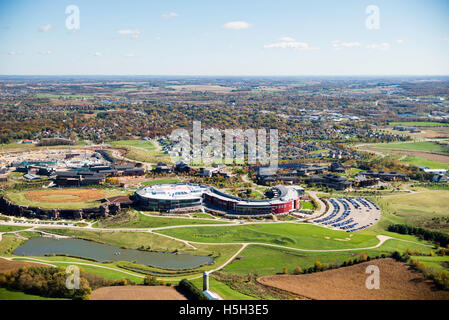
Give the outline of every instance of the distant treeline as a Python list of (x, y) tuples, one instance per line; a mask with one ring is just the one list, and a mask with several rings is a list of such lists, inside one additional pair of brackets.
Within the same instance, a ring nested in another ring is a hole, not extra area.
[(443, 247), (448, 247), (449, 243), (449, 236), (440, 232), (431, 231), (420, 227), (415, 227), (406, 225), (398, 224), (388, 226), (388, 231), (394, 232), (402, 234), (416, 235), (425, 240), (431, 241), (438, 244)]

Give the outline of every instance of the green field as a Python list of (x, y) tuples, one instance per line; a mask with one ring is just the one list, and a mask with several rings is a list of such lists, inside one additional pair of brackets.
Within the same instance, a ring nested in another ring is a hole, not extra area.
[[(235, 274), (254, 274), (258, 276), (280, 273), (286, 268), (288, 273), (292, 273), (297, 266), (303, 270), (314, 266), (315, 262), (319, 261), (323, 264), (334, 264), (339, 265), (345, 261), (360, 257), (361, 253), (366, 253), (368, 256), (373, 257), (391, 253), (398, 249), (401, 253), (409, 249), (426, 253), (430, 252), (431, 248), (416, 244), (395, 240), (389, 240), (380, 247), (375, 249), (350, 251), (310, 253), (308, 252), (300, 252), (293, 250), (276, 248), (258, 245), (250, 245), (239, 255), (239, 259), (235, 260), (226, 266), (223, 272)], [(412, 237), (406, 239), (411, 239), (417, 242), (420, 240)]]
[(426, 141), (422, 142), (415, 142), (393, 143), (388, 143), (370, 144), (370, 146), (376, 148), (393, 150), (414, 151), (434, 153), (445, 154), (449, 154), (449, 150), (438, 144), (434, 142)]
[(107, 218), (107, 219), (103, 221), (99, 220), (98, 227), (113, 228), (153, 228), (169, 226), (174, 225), (183, 225), (206, 224), (222, 224), (227, 222), (216, 220), (193, 219), (183, 218), (172, 217), (174, 218), (166, 217), (153, 217), (145, 215), (135, 211), (128, 213), (127, 220), (119, 221), (115, 222), (116, 217)]
[(26, 229), (30, 228), (29, 227), (15, 226), (4, 225), (0, 225), (0, 232), (7, 232), (18, 231)]
[[(225, 300), (257, 300), (256, 298), (249, 296), (232, 289), (223, 282), (219, 281), (212, 277), (209, 277), (209, 287), (212, 292), (216, 293)], [(202, 279), (196, 279), (190, 281), (202, 291)]]
[(161, 152), (157, 151), (155, 146), (151, 141), (139, 140), (120, 140), (116, 141), (108, 142), (111, 146), (118, 146), (127, 149), (126, 157), (133, 160), (138, 161), (144, 162), (155, 163), (160, 162), (171, 163), (171, 159), (169, 155)]
[(27, 294), (19, 291), (15, 291), (9, 290), (5, 288), (0, 288), (0, 300), (66, 300), (68, 299), (58, 298), (50, 298)]
[(393, 224), (397, 223), (423, 227), (442, 232), (449, 232), (449, 225), (446, 221), (448, 214), (448, 207), (449, 191), (441, 190), (435, 191), (426, 191), (420, 193), (390, 196), (375, 200), (380, 206), (383, 216), (382, 220), (372, 229), (386, 228), (389, 224)]
[(117, 141), (107, 142), (111, 145), (125, 146), (142, 148), (149, 151), (152, 151), (156, 149), (154, 145), (151, 141), (141, 140), (119, 140)]
[(180, 182), (180, 180), (176, 178), (169, 178), (167, 179), (163, 179), (149, 180), (142, 182), (141, 181), (141, 185), (146, 186), (158, 184), (169, 183), (175, 183)]
[[(111, 280), (120, 280), (124, 278), (128, 279), (137, 283), (143, 283), (143, 278), (125, 273), (125, 272), (134, 273), (129, 271), (123, 270), (117, 267), (117, 262), (109, 263), (101, 263), (83, 259), (79, 258), (63, 256), (48, 256), (42, 257), (38, 257), (20, 257), (14, 258), (14, 260), (36, 262), (35, 258), (36, 259), (43, 262), (48, 261), (49, 264), (54, 265), (60, 267), (66, 267), (71, 264), (78, 265), (80, 269), (88, 273), (97, 274)], [(115, 269), (115, 270), (106, 269), (101, 267), (107, 267)], [(84, 265), (89, 264), (91, 265)]]
[(248, 242), (272, 244), (302, 249), (315, 250), (343, 249), (348, 248), (368, 247), (376, 245), (378, 241), (375, 236), (359, 233), (349, 234), (343, 231), (333, 230), (313, 225), (306, 224), (286, 223), (273, 223), (271, 224), (261, 224), (213, 227), (202, 227), (180, 228), (162, 230), (158, 230), (157, 232), (182, 239), (199, 242), (217, 243), (224, 242)]
[(435, 161), (430, 160), (423, 157), (411, 155), (406, 155), (404, 159), (400, 160), (402, 162), (415, 165), (418, 166), (423, 166), (427, 167), (431, 169), (449, 169), (449, 163), (446, 163)]
[(13, 251), (24, 242), (20, 239), (13, 235), (7, 235), (3, 234), (2, 237), (2, 241), (0, 241), (0, 256), (11, 256)]
[(412, 259), (416, 259), (423, 263), (425, 267), (433, 268), (435, 271), (440, 272), (444, 272), (449, 273), (449, 257), (447, 256), (411, 256)]
[(301, 204), (301, 209), (305, 209), (314, 210), (314, 205), (312, 201), (302, 201)]
[(411, 126), (418, 127), (432, 127), (445, 126), (449, 126), (449, 124), (448, 123), (430, 122), (421, 121), (417, 121), (415, 122), (390, 122), (389, 125), (392, 126), (406, 126), (413, 127)]

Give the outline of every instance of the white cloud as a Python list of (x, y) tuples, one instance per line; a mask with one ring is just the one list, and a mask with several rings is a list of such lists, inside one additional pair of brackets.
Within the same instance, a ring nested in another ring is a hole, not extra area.
[(273, 48), (288, 49), (292, 49), (300, 51), (318, 50), (320, 48), (310, 47), (308, 43), (303, 42), (299, 42), (292, 38), (288, 37), (284, 37), (280, 39), (280, 42), (264, 45), (264, 48), (268, 48), (269, 49)]
[(49, 24), (39, 27), (39, 31), (42, 32), (48, 32), (51, 28), (52, 30), (52, 25), (50, 24)]
[(336, 40), (331, 42), (334, 49), (337, 50), (342, 50), (346, 48), (350, 48), (359, 47), (361, 46), (361, 43), (357, 42), (343, 42), (339, 40)]
[(295, 39), (290, 37), (284, 37), (280, 38), (280, 41), (287, 42), (291, 42), (295, 41)]
[(16, 51), (12, 50), (14, 51), (9, 51), (8, 54), (11, 55), (19, 55), (23, 53), (22, 51)]
[(226, 23), (222, 26), (223, 28), (231, 30), (238, 30), (247, 29), (251, 27), (251, 24), (248, 23), (244, 21), (234, 21)]
[(137, 56), (133, 53), (129, 53), (124, 55), (126, 57), (133, 57)]
[(371, 49), (383, 51), (389, 50), (391, 47), (392, 46), (388, 43), (384, 42), (385, 43), (375, 44), (371, 44), (366, 46), (366, 48)]
[(156, 37), (155, 38), (156, 42), (157, 41), (161, 40), (161, 38), (162, 37), (158, 36)]
[(170, 13), (163, 14), (162, 17), (165, 19), (169, 19), (174, 18), (179, 16), (180, 15), (174, 12), (170, 12)]
[(117, 34), (122, 35), (128, 35), (132, 37), (133, 38), (137, 39), (141, 33), (140, 30), (136, 29), (137, 30), (127, 29), (119, 29), (121, 30), (117, 30)]
[(102, 53), (100, 52), (95, 52), (94, 55), (98, 57), (102, 56)]
[(399, 39), (401, 40), (397, 40), (395, 41), (399, 44), (403, 44), (404, 42), (404, 40), (403, 40)]
[(51, 55), (52, 53), (52, 51), (50, 50), (46, 50), (48, 51), (40, 51), (39, 54), (44, 55)]
[(449, 42), (449, 37), (448, 37), (446, 38), (444, 39)]

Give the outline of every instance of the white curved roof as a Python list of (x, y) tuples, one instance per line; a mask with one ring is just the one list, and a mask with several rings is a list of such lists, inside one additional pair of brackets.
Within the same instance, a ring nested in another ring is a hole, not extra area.
[(190, 184), (159, 184), (157, 185), (148, 186), (135, 191), (140, 196), (146, 198), (162, 200), (181, 200), (201, 198), (203, 193), (207, 190), (207, 187), (198, 185)]

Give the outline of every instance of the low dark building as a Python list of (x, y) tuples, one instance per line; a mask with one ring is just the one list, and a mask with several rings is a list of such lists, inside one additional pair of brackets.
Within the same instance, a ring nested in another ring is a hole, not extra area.
[(170, 168), (168, 165), (162, 162), (159, 162), (155, 168), (152, 171), (156, 173), (170, 173), (171, 169)]
[(174, 171), (177, 172), (183, 173), (187, 173), (191, 171), (191, 167), (186, 163), (182, 161), (178, 161), (180, 162), (177, 162), (174, 168)]
[(326, 186), (337, 190), (344, 190), (349, 188), (352, 186), (352, 182), (349, 181), (343, 177), (338, 175), (330, 174), (325, 174), (327, 175), (319, 176), (311, 176), (307, 182), (309, 185), (313, 184)]
[(331, 172), (340, 173), (344, 173), (346, 169), (341, 163), (337, 162), (333, 162), (329, 167), (328, 171), (329, 170)]
[(55, 183), (59, 186), (78, 186), (93, 185), (97, 185), (104, 181), (105, 177), (103, 174), (95, 172), (89, 171), (67, 171), (63, 172), (56, 172)]
[(375, 178), (379, 178), (381, 180), (390, 181), (405, 180), (407, 179), (407, 175), (402, 173), (399, 173), (394, 171), (390, 172), (378, 171), (366, 170), (368, 171), (361, 171), (359, 174)]

